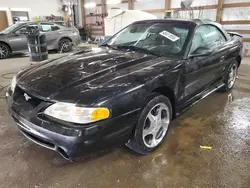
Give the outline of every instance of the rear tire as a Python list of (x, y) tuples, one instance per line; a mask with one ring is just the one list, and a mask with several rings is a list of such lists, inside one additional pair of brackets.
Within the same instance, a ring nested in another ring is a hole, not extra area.
[(230, 66), (228, 70), (227, 69), (226, 78), (225, 76), (224, 84), (225, 84), (219, 91), (223, 92), (227, 92), (231, 90), (233, 87), (235, 83), (237, 77), (238, 69), (238, 62), (236, 61), (234, 61)]
[(0, 59), (4, 59), (9, 57), (10, 55), (11, 50), (10, 50), (9, 46), (5, 44), (0, 42)]
[(68, 38), (62, 38), (59, 42), (59, 51), (62, 52), (70, 52), (72, 48), (72, 41)]
[(157, 93), (153, 93), (148, 100), (148, 104), (145, 106), (140, 115), (133, 138), (126, 144), (132, 150), (139, 154), (143, 154), (144, 155), (154, 151), (163, 141), (165, 137), (168, 130), (169, 125), (172, 118), (172, 107), (170, 102), (168, 98), (164, 96)]

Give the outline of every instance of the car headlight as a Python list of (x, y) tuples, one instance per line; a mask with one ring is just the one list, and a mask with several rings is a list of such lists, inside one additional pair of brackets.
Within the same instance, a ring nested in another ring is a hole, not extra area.
[(110, 111), (106, 108), (93, 108), (79, 107), (74, 105), (76, 104), (59, 102), (48, 107), (44, 112), (45, 114), (54, 118), (68, 122), (70, 122), (80, 124), (85, 124), (106, 119), (110, 116)]
[(14, 76), (11, 82), (11, 90), (13, 93), (16, 87), (17, 81), (16, 80), (16, 76)]

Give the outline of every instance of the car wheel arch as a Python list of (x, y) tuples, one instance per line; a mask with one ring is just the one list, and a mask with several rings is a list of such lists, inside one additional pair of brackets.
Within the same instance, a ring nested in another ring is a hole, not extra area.
[(158, 93), (166, 97), (170, 100), (172, 107), (173, 117), (172, 117), (173, 119), (176, 115), (176, 98), (174, 92), (170, 87), (166, 86), (160, 86), (162, 87), (158, 87), (154, 89), (151, 93)]
[(64, 39), (67, 39), (71, 41), (72, 43), (72, 39), (71, 38), (67, 36), (64, 36), (60, 38), (59, 41), (59, 42)]
[(235, 58), (234, 58), (228, 62), (226, 66), (225, 67), (224, 71), (223, 72), (222, 79), (225, 80), (227, 75), (226, 74), (228, 71), (231, 65), (236, 62), (238, 66), (239, 69), (241, 62), (241, 57), (240, 56)]
[(138, 121), (139, 123), (139, 119), (142, 113), (145, 108), (149, 103), (150, 102), (157, 97), (162, 97), (164, 96), (169, 101), (170, 105), (171, 108), (172, 106), (171, 113), (170, 117), (173, 117), (171, 118), (172, 120), (175, 116), (175, 97), (173, 91), (169, 88), (171, 87), (165, 86), (161, 86), (163, 87), (158, 87), (151, 91), (153, 92), (149, 93), (148, 93), (147, 97), (143, 100), (147, 102), (145, 103), (144, 101), (144, 104), (141, 109), (140, 112), (137, 117), (138, 117), (136, 122), (133, 127), (130, 138), (126, 144), (128, 147), (139, 153), (143, 154), (145, 153), (138, 152), (138, 150), (134, 148), (138, 148), (132, 143), (134, 143), (133, 141), (137, 134), (137, 131), (139, 127)]
[(62, 44), (60, 44), (62, 40), (64, 40), (65, 39), (70, 41), (71, 43), (72, 41), (72, 39), (68, 36), (62, 36), (58, 41), (57, 43), (59, 51), (60, 49), (60, 45)]
[(11, 53), (12, 51), (12, 50), (11, 46), (7, 43), (3, 41), (0, 41), (0, 43), (2, 43), (8, 46), (8, 47), (10, 51)]
[(238, 62), (238, 67), (240, 67), (242, 59), (242, 57), (241, 56), (238, 56), (238, 58), (237, 56), (235, 60)]

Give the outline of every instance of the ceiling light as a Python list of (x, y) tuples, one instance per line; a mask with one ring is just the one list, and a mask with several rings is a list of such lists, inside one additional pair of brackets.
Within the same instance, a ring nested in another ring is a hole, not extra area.
[(96, 7), (96, 3), (94, 2), (89, 2), (91, 3), (87, 3), (83, 6), (86, 8), (91, 8)]
[(121, 3), (121, 0), (107, 0), (107, 4), (117, 4)]

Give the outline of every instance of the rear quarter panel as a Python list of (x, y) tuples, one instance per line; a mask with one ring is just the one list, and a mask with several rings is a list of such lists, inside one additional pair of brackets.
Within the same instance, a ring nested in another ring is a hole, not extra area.
[(232, 62), (237, 61), (239, 62), (239, 66), (242, 58), (243, 43), (241, 38), (239, 37), (232, 37), (234, 38), (230, 38), (230, 39), (226, 45), (225, 44), (225, 48), (227, 48), (227, 53), (226, 57), (224, 73), (226, 72), (228, 68), (231, 64)]
[(73, 33), (74, 31), (73, 29), (69, 28), (63, 28), (53, 34), (54, 40), (53, 38), (53, 42), (49, 48), (50, 49), (59, 49), (59, 44), (60, 40), (64, 38), (68, 38), (73, 42), (77, 44), (79, 44), (80, 41), (79, 40), (80, 37), (79, 37)]
[(63, 38), (68, 38), (73, 42), (77, 44), (79, 44), (80, 37), (76, 30), (72, 28), (65, 28), (59, 31), (59, 41)]

